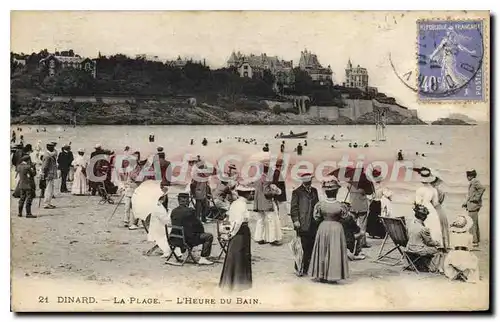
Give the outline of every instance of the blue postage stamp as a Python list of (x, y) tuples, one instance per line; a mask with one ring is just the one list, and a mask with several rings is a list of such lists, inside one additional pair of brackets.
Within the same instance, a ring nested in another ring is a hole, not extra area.
[(484, 46), (483, 27), (483, 20), (421, 20), (417, 22), (418, 32), (418, 77), (417, 81), (419, 101), (485, 101), (485, 83), (483, 71)]

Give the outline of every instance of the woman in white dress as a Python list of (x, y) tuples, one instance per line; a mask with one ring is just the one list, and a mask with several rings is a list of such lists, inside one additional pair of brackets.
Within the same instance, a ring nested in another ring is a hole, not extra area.
[(73, 161), (72, 165), (75, 169), (74, 180), (72, 186), (71, 193), (74, 195), (85, 195), (88, 189), (87, 186), (87, 179), (86, 175), (87, 161), (84, 157), (84, 149), (80, 148), (77, 153), (77, 155)]
[(431, 239), (439, 243), (436, 247), (441, 251), (434, 257), (434, 262), (440, 272), (443, 272), (443, 257), (445, 256), (445, 252), (443, 240), (443, 236), (441, 226), (441, 221), (435, 207), (439, 205), (439, 200), (438, 191), (430, 184), (436, 180), (436, 178), (428, 168), (422, 168), (420, 171), (421, 181), (423, 186), (418, 189), (417, 188), (415, 202), (426, 207), (428, 209), (429, 213), (425, 221), (425, 225), (430, 231)]

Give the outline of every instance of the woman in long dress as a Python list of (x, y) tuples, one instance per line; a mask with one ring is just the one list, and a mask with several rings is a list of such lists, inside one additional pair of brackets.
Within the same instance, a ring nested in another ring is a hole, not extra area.
[(425, 224), (430, 230), (431, 238), (439, 243), (439, 247), (442, 248), (443, 246), (443, 238), (440, 219), (438, 214), (435, 208), (439, 203), (439, 199), (437, 190), (430, 184), (436, 179), (431, 173), (429, 169), (425, 169), (420, 172), (421, 180), (423, 186), (417, 189), (416, 193), (415, 202), (416, 204), (425, 206), (429, 212)]
[(386, 234), (385, 228), (382, 223), (380, 219), (382, 207), (381, 208), (381, 203), (383, 187), (379, 181), (374, 181), (374, 192), (371, 199), (372, 199), (369, 206), (369, 210), (367, 218), (367, 232), (369, 236), (373, 237), (384, 238)]
[(251, 249), (251, 235), (248, 223), (250, 216), (247, 206), (248, 201), (252, 199), (252, 194), (253, 188), (247, 186), (239, 185), (236, 189), (239, 197), (231, 204), (227, 214), (230, 225), (228, 232), (224, 235), (229, 241), (228, 247), (219, 283), (219, 287), (225, 290), (232, 291), (239, 291), (251, 288), (252, 284)]
[(438, 198), (438, 203), (434, 206), (437, 212), (440, 220), (443, 239), (443, 247), (446, 251), (449, 247), (450, 242), (449, 239), (449, 229), (448, 231), (449, 224), (447, 216), (443, 208), (443, 204), (446, 194), (442, 191), (441, 187), (442, 180), (435, 175), (436, 179), (430, 184), (437, 190)]
[(72, 186), (71, 193), (74, 195), (85, 195), (88, 189), (87, 184), (86, 170), (87, 166), (87, 161), (84, 157), (84, 149), (79, 149), (76, 157), (73, 161), (72, 164), (75, 169), (74, 180)]
[(340, 202), (335, 199), (340, 185), (335, 181), (323, 183), (323, 187), (327, 198), (316, 204), (313, 215), (316, 221), (321, 221), (316, 236), (312, 256), (310, 274), (313, 278), (322, 282), (334, 282), (345, 279), (349, 277), (347, 246), (343, 227), (340, 221), (344, 212), (346, 211)]

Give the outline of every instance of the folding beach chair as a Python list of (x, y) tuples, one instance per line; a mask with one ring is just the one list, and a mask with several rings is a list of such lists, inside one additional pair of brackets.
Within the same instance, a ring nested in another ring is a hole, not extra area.
[[(169, 242), (169, 246), (171, 250), (170, 255), (166, 258), (165, 264), (173, 265), (178, 266), (182, 266), (186, 263), (188, 259), (191, 259), (194, 264), (198, 264), (194, 257), (192, 253), (193, 247), (187, 244), (185, 237), (184, 230), (183, 226), (177, 226), (173, 225), (170, 234), (166, 226), (166, 230), (167, 238)], [(184, 254), (184, 250), (187, 256), (182, 260), (175, 252), (175, 247), (179, 247)], [(172, 257), (172, 256), (176, 259), (177, 263), (173, 263), (169, 261)]]
[(98, 193), (101, 197), (101, 200), (97, 203), (101, 205), (108, 203), (111, 204), (114, 204), (114, 200), (113, 200), (108, 192), (107, 191), (104, 182), (101, 182), (102, 185), (99, 185), (98, 188)]
[(225, 232), (221, 232), (221, 226), (226, 226), (227, 222), (223, 220), (217, 220), (216, 225), (217, 239), (220, 246), (221, 247), (221, 251), (217, 259), (220, 260), (223, 254), (227, 254), (228, 244), (229, 246), (229, 242), (226, 238), (225, 240), (222, 236), (226, 233)]
[[(404, 217), (391, 218), (387, 217), (380, 217), (381, 220), (386, 230), (386, 235), (380, 248), (377, 258), (374, 262), (382, 263), (387, 264), (394, 266), (400, 263), (406, 256), (404, 251), (406, 246), (408, 242), (408, 236), (405, 222)], [(389, 238), (391, 239), (394, 245), (391, 249), (383, 253), (384, 249)], [(395, 251), (398, 251), (400, 255), (399, 258), (390, 257), (389, 255)], [(391, 260), (388, 263), (387, 259)]]

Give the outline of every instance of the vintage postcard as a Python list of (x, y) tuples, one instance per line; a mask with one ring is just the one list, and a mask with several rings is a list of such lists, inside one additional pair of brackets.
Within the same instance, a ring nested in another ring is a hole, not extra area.
[(94, 11), (12, 11), (11, 16), (11, 178), (11, 310), (17, 312), (95, 312), (112, 311), (169, 312), (226, 311), (238, 312), (485, 311), (490, 309), (490, 29), (489, 11)]

